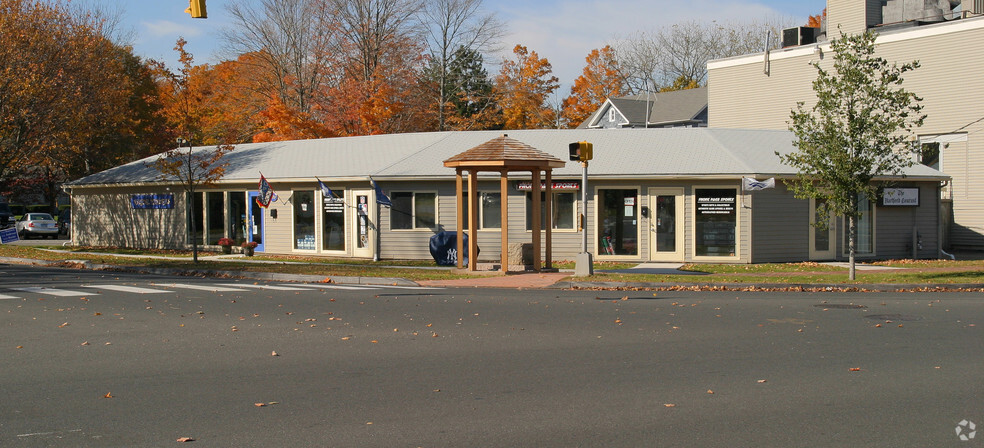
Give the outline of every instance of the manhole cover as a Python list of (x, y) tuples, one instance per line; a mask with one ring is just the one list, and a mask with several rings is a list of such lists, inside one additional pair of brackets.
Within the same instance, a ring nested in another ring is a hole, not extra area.
[(854, 304), (817, 304), (812, 306), (816, 307), (830, 309), (862, 309), (867, 308), (867, 306)]
[(921, 316), (910, 315), (896, 314), (874, 314), (864, 316), (865, 319), (883, 321), (901, 321), (905, 322), (910, 321), (918, 321), (923, 320)]

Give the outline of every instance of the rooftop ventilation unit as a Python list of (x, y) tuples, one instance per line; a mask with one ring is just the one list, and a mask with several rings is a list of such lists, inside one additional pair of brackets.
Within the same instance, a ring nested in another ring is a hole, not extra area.
[[(794, 27), (792, 28), (787, 28), (782, 30), (782, 48), (816, 43), (817, 36), (819, 33), (819, 28), (807, 27)], [(984, 0), (976, 0), (979, 1), (984, 1)]]

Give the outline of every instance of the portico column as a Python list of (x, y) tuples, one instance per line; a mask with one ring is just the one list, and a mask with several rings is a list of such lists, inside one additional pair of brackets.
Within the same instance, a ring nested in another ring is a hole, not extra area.
[(508, 272), (508, 201), (507, 197), (508, 189), (508, 170), (502, 170), (500, 177), (500, 183), (501, 229), (501, 271), (504, 273)]
[(463, 187), (462, 170), (457, 167), (456, 172), (456, 226), (457, 242), (456, 240), (457, 260), (456, 262), (458, 270), (463, 268), (463, 262), (462, 255), (464, 252), (463, 240), (464, 236), (463, 223), (464, 225), (463, 206), (464, 202), (463, 193)]

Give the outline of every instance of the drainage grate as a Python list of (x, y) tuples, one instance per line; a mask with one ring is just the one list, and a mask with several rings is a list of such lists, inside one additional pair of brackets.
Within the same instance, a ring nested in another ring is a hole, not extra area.
[(815, 304), (814, 307), (829, 309), (863, 309), (868, 308), (867, 306), (854, 304)]
[(901, 321), (905, 322), (914, 321), (919, 321), (923, 319), (921, 316), (910, 315), (896, 314), (875, 314), (873, 315), (868, 315), (864, 316), (865, 319), (883, 321)]

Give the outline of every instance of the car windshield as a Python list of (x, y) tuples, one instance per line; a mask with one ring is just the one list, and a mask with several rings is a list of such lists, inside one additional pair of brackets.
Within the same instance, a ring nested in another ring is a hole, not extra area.
[(29, 220), (53, 220), (53, 219), (50, 214), (44, 213), (33, 213), (28, 215), (26, 219)]

